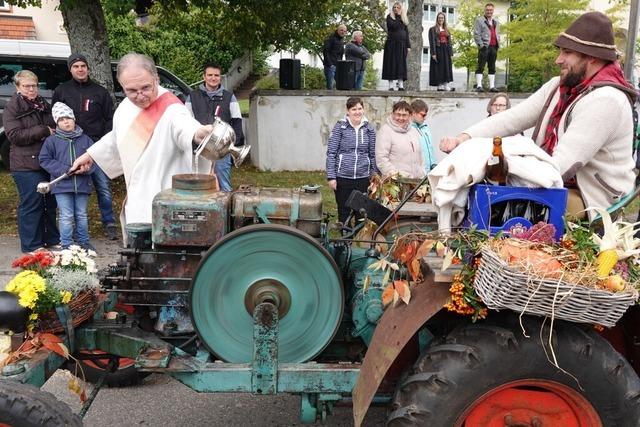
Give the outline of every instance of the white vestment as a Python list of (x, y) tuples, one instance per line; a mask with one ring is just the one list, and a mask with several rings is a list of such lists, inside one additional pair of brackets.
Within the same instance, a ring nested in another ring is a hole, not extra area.
[[(172, 175), (179, 174), (192, 173), (193, 157), (192, 143), (195, 132), (202, 125), (193, 118), (185, 106), (181, 103), (169, 105), (158, 122), (149, 141), (132, 170), (130, 177), (126, 177), (127, 197), (121, 217), (122, 225), (133, 223), (152, 223), (152, 202), (155, 195), (162, 190), (172, 187)], [(118, 147), (126, 143), (125, 138), (133, 122), (142, 110), (125, 98), (116, 109), (113, 119), (113, 129), (86, 151), (112, 180), (124, 173), (121, 155), (125, 154)], [(158, 97), (167, 92), (165, 88), (159, 87)]]

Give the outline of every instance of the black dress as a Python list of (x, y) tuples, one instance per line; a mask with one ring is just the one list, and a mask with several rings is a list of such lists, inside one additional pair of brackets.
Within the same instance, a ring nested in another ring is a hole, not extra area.
[[(430, 54), (429, 85), (434, 86), (444, 85), (453, 81), (452, 64), (452, 56), (451, 35), (445, 32), (440, 33), (435, 26), (430, 28), (428, 34), (429, 38)], [(436, 54), (436, 60), (433, 59), (433, 54)], [(447, 42), (443, 42), (445, 38)]]
[(407, 49), (410, 48), (409, 35), (407, 25), (403, 23), (400, 17), (393, 18), (389, 14), (386, 19), (387, 29), (387, 37), (384, 48), (382, 75), (382, 80), (407, 80)]

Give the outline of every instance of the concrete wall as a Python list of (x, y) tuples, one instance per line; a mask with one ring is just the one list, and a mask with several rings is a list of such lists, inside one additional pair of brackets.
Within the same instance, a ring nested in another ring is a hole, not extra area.
[[(438, 92), (405, 92), (401, 98), (388, 91), (348, 92), (311, 91), (264, 90), (254, 92), (251, 97), (250, 110), (247, 126), (247, 142), (252, 145), (251, 154), (252, 163), (262, 170), (325, 170), (327, 142), (332, 128), (340, 118), (344, 117), (346, 99), (350, 96), (361, 96), (365, 105), (365, 115), (378, 129), (391, 111), (393, 104), (402, 98), (410, 102), (416, 98), (422, 98), (429, 106), (427, 121), (431, 128), (436, 143), (445, 135), (455, 135), (487, 115), (486, 107), (491, 94), (459, 93), (442, 95)], [(512, 106), (518, 103), (528, 95), (512, 95)], [(437, 153), (440, 157), (445, 154)]]

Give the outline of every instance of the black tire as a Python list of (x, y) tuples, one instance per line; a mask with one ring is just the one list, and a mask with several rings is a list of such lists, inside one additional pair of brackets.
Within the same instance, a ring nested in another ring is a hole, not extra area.
[[(583, 389), (579, 388), (575, 380), (555, 367), (547, 360), (540, 337), (542, 319), (524, 316), (523, 323), (530, 338), (524, 336), (518, 322), (518, 316), (494, 314), (500, 320), (495, 324), (488, 323), (466, 324), (451, 332), (444, 343), (429, 348), (405, 375), (398, 386), (387, 421), (388, 426), (416, 426), (447, 427), (464, 425), (462, 415), (473, 408), (480, 398), (506, 384), (516, 381), (540, 380), (550, 385), (559, 383), (590, 405), (606, 427), (623, 426), (637, 426), (640, 419), (640, 380), (628, 362), (594, 331), (568, 322), (555, 321), (553, 347), (559, 366), (576, 377)], [(548, 341), (548, 321), (544, 327), (543, 338)]]
[(9, 158), (10, 150), (10, 144), (5, 135), (1, 133), (0, 138), (0, 159), (5, 170), (10, 171), (10, 162)]
[(43, 391), (31, 385), (6, 380), (0, 382), (0, 424), (19, 427), (56, 427), (60, 426), (81, 427), (83, 424), (81, 418), (72, 413), (71, 409), (64, 403), (55, 398), (52, 394)]
[[(149, 373), (140, 372), (133, 364), (122, 368), (118, 368), (113, 372), (108, 373), (105, 378), (104, 385), (115, 388), (132, 386), (140, 383), (142, 379), (149, 375)], [(108, 366), (108, 360), (106, 359), (91, 361), (79, 359), (79, 364), (81, 365), (86, 381), (91, 383), (96, 384)], [(76, 361), (68, 361), (66, 369), (73, 373), (76, 372)], [(77, 376), (82, 377), (79, 366), (77, 369)], [(76, 353), (75, 357), (79, 357)]]

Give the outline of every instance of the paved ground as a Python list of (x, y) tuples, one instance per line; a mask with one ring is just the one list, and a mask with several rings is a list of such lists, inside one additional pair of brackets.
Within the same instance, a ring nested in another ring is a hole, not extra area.
[[(202, 426), (221, 427), (234, 426), (299, 426), (299, 397), (290, 395), (268, 396), (253, 396), (246, 394), (198, 394), (170, 377), (155, 374), (148, 377), (138, 386), (119, 389), (102, 388), (84, 420), (86, 427), (104, 427), (145, 425), (162, 426)], [(11, 268), (11, 261), (21, 255), (17, 236), (0, 236), (0, 288), (4, 288), (6, 284), (15, 273)], [(68, 372), (60, 370), (44, 384), (43, 389), (52, 393), (59, 399), (66, 403), (77, 413), (81, 406), (77, 396), (67, 390)], [(103, 267), (116, 260), (120, 243), (95, 239), (91, 243), (96, 247), (98, 266)], [(348, 405), (336, 408), (335, 414), (330, 417), (328, 425), (344, 427), (353, 425), (351, 409)], [(386, 408), (377, 407), (370, 409), (365, 425), (370, 427), (384, 425)]]

